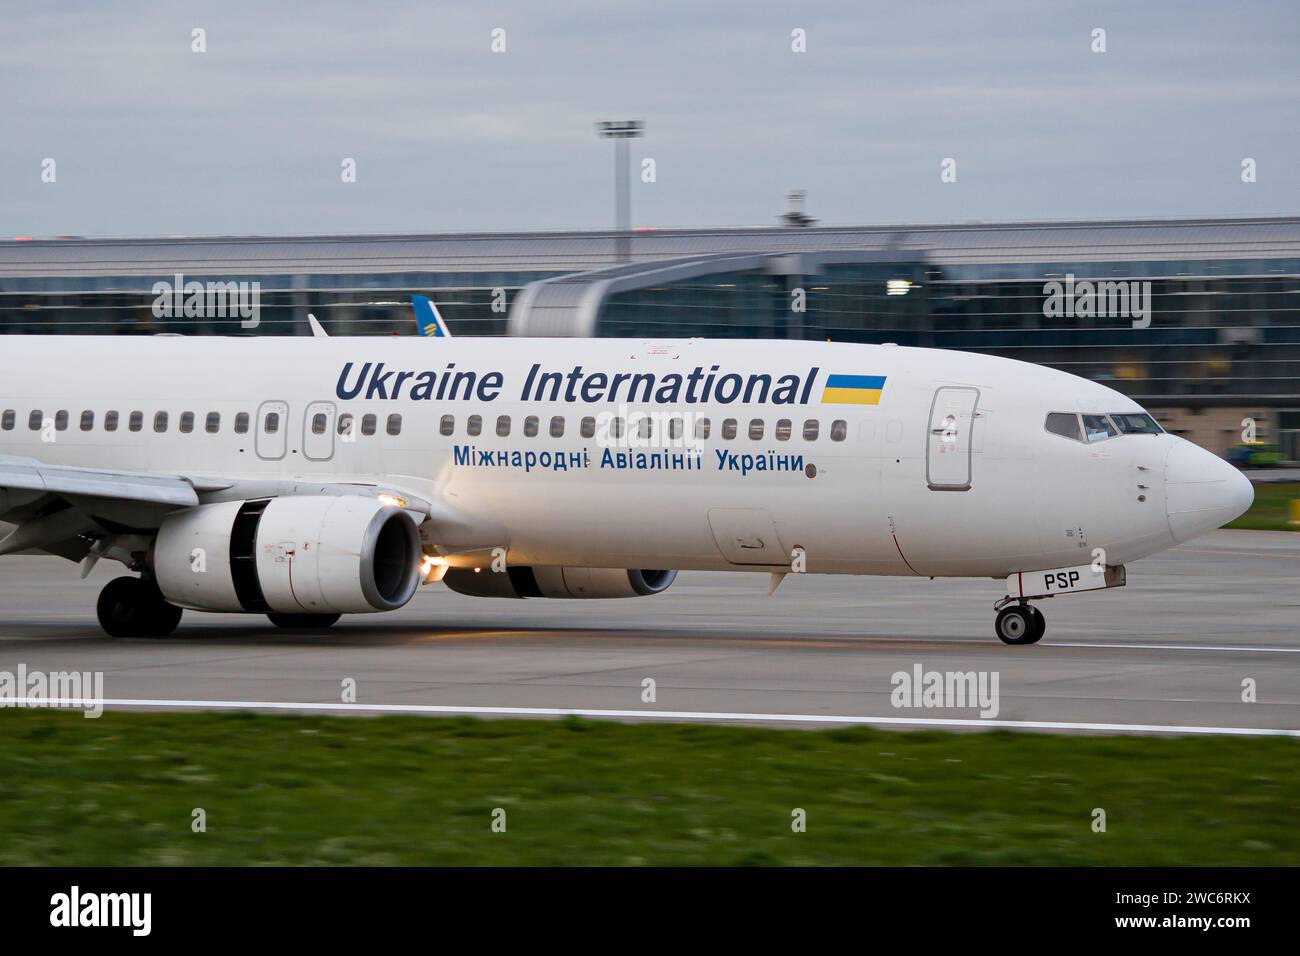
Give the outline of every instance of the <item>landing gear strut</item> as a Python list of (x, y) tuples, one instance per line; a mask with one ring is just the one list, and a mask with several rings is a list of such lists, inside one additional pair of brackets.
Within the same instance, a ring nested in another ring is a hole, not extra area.
[(109, 582), (102, 591), (97, 603), (98, 619), (104, 631), (113, 637), (161, 637), (172, 633), (180, 622), (183, 612), (181, 608), (166, 601), (152, 578), (119, 577)]
[(1026, 645), (1035, 643), (1041, 639), (1045, 632), (1046, 624), (1044, 615), (1036, 608), (1026, 602), (1005, 607), (998, 613), (995, 624), (995, 633), (1005, 643), (1011, 645)]

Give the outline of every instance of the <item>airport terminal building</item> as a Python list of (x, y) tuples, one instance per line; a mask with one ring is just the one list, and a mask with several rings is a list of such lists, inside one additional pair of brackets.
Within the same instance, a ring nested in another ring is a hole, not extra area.
[[(676, 230), (404, 236), (178, 238), (90, 240), (76, 238), (0, 242), (0, 331), (5, 333), (186, 334), (308, 334), (306, 313), (313, 312), (331, 334), (418, 334), (408, 299), (414, 292), (432, 296), (456, 335), (810, 338), (925, 346), (988, 352), (1052, 366), (1110, 385), (1142, 402), (1171, 430), (1219, 452), (1240, 443), (1244, 417), (1258, 422), (1258, 440), (1279, 444), (1286, 460), (1300, 461), (1300, 218), (1286, 218)], [(187, 309), (178, 290), (195, 281), (212, 291), (208, 306), (242, 283), (257, 293), (256, 324), (233, 308)]]

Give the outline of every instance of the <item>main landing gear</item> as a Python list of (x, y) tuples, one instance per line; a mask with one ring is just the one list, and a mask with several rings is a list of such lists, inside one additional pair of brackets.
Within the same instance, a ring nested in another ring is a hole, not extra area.
[(1037, 643), (1044, 636), (1046, 625), (1045, 616), (1035, 607), (1026, 602), (1003, 607), (999, 612), (995, 622), (995, 633), (1005, 643), (1011, 645), (1025, 645)]
[(119, 577), (109, 582), (102, 591), (97, 603), (97, 615), (102, 628), (112, 637), (161, 637), (172, 633), (180, 622), (183, 612), (181, 608), (166, 601), (152, 578)]

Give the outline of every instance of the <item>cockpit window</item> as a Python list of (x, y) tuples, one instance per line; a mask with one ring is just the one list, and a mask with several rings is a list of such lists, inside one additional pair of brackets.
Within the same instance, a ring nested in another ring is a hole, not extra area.
[(1078, 418), (1075, 413), (1049, 413), (1046, 419), (1045, 428), (1050, 433), (1058, 435), (1077, 441), (1082, 441)]
[(1149, 414), (1141, 413), (1134, 414), (1126, 413), (1111, 413), (1110, 417), (1122, 434), (1160, 434), (1162, 429)]
[(1163, 430), (1148, 413), (1081, 414), (1069, 413), (1048, 413), (1044, 427), (1047, 432), (1081, 442), (1094, 443), (1124, 434), (1161, 434)]
[(1085, 434), (1089, 443), (1105, 440), (1118, 434), (1117, 429), (1107, 416), (1083, 414), (1081, 417)]

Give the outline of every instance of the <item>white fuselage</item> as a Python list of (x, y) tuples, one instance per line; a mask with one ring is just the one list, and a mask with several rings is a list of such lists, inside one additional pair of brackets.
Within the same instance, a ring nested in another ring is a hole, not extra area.
[[(0, 453), (58, 465), (238, 479), (276, 478), (388, 484), (451, 506), (471, 530), (446, 547), (486, 543), (499, 528), (512, 565), (757, 570), (786, 567), (800, 548), (809, 572), (999, 577), (1018, 571), (1088, 564), (1099, 547), (1111, 566), (1141, 558), (1230, 520), (1249, 503), (1249, 485), (1218, 458), (1168, 434), (1126, 434), (1089, 444), (1046, 431), (1047, 413), (1141, 413), (1135, 402), (1105, 387), (1052, 369), (976, 354), (897, 347), (786, 341), (337, 338), (50, 337), (0, 337), (5, 376), (0, 395)], [(641, 413), (655, 414), (649, 442), (582, 434), (582, 419), (622, 417), (631, 436)], [(881, 389), (827, 389), (833, 375), (885, 380)], [(752, 389), (727, 402), (722, 378), (733, 374)], [(475, 388), (449, 391), (456, 372), (474, 372)], [(708, 438), (693, 439), (700, 419), (709, 420)], [(466, 433), (471, 416), (481, 416), (481, 434)], [(620, 374), (620, 392), (609, 400), (610, 381)], [(398, 434), (388, 434), (392, 415), (402, 416)], [(234, 429), (240, 414), (249, 416), (246, 433)], [(500, 417), (509, 416), (509, 434), (498, 435)], [(673, 440), (676, 417), (686, 440)]]

